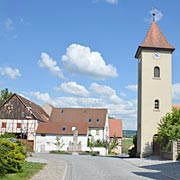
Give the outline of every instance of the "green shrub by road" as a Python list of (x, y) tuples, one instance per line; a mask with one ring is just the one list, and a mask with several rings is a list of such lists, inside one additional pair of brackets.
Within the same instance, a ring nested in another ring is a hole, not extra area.
[(0, 178), (2, 180), (28, 180), (32, 177), (43, 168), (45, 164), (32, 162), (25, 162), (22, 168), (22, 172), (14, 174), (8, 174), (3, 177)]

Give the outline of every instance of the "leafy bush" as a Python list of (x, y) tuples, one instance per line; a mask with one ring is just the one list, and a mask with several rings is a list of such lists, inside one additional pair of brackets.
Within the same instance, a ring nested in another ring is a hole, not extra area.
[(105, 140), (101, 140), (99, 139), (95, 141), (94, 147), (106, 147), (106, 141)]
[(17, 144), (14, 143), (4, 139), (0, 139), (0, 151), (3, 153), (0, 153), (0, 176), (2, 176), (7, 173), (15, 173), (20, 172), (24, 162), (25, 158), (25, 156), (21, 153), (20, 148)]
[(161, 150), (162, 149), (166, 148), (165, 149), (169, 150), (170, 147), (167, 146), (169, 146), (169, 142), (174, 141), (178, 141), (176, 140), (180, 139), (180, 109), (174, 108), (173, 107), (172, 112), (166, 114), (161, 120), (159, 124), (158, 131), (158, 140), (161, 146)]
[(2, 159), (3, 153), (4, 155), (7, 150), (7, 147), (3, 146), (0, 145), (0, 177), (5, 175), (6, 173), (6, 167), (4, 163), (3, 158)]
[(167, 113), (161, 120), (159, 124), (158, 133), (158, 140), (160, 140), (160, 141), (165, 138), (166, 138), (171, 141), (177, 140), (180, 139), (180, 109), (174, 108), (173, 109), (171, 113)]
[(28, 148), (29, 144), (20, 140), (17, 140), (16, 143), (18, 146), (21, 153), (25, 156), (27, 156), (27, 154), (29, 147)]
[(0, 138), (16, 138), (15, 134), (6, 132), (0, 136)]

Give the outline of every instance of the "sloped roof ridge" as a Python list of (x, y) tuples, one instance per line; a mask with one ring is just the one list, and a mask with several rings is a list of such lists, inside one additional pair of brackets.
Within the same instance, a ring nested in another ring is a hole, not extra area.
[(53, 109), (80, 109), (85, 110), (85, 109), (89, 110), (87, 109), (92, 110), (90, 109), (95, 110), (97, 110), (95, 109), (100, 110), (107, 110), (107, 108), (103, 108), (89, 107), (53, 107), (52, 105)]
[[(20, 95), (16, 93), (14, 93), (17, 97), (24, 105), (26, 108), (31, 107), (32, 109), (33, 116), (38, 119), (39, 119), (35, 113), (37, 113), (39, 117), (43, 118), (39, 120), (43, 120), (46, 119), (46, 122), (49, 118), (49, 117), (45, 111), (43, 110), (41, 106), (35, 103)], [(40, 112), (39, 111), (39, 110), (43, 111), (43, 114)], [(33, 106), (35, 106), (38, 108), (33, 108)]]

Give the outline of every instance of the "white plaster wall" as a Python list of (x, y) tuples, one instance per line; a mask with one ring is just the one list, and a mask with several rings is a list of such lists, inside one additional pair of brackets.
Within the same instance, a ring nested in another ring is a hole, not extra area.
[[(49, 151), (54, 150), (58, 150), (58, 149), (54, 143), (56, 143), (56, 136), (58, 135), (51, 135), (41, 136), (40, 134), (36, 134), (35, 141), (35, 147), (34, 145), (35, 149), (33, 149), (37, 152)], [(69, 143), (72, 142), (73, 142), (73, 136), (71, 135), (67, 136), (59, 136), (61, 137), (61, 141), (65, 144), (64, 145), (60, 150), (62, 150), (67, 151), (69, 146)], [(82, 151), (85, 151), (87, 147), (87, 136), (78, 136), (78, 143), (81, 142), (82, 147)]]
[[(102, 129), (94, 129), (96, 128), (90, 130), (91, 134), (91, 135), (95, 141), (99, 139), (102, 140), (103, 140), (104, 134), (104, 130)], [(96, 130), (99, 130), (99, 135), (96, 134)]]

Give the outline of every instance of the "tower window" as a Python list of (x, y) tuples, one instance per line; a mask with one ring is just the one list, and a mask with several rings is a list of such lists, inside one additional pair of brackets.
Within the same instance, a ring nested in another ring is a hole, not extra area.
[(154, 102), (154, 109), (158, 110), (159, 108), (159, 100), (157, 98)]
[(154, 77), (160, 77), (160, 68), (156, 66), (155, 68), (154, 66)]

